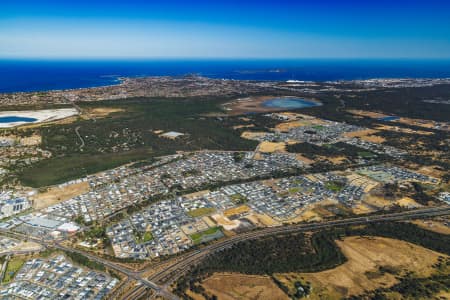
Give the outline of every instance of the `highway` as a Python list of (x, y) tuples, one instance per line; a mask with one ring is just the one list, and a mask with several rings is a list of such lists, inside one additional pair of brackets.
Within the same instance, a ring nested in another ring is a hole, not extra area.
[(57, 242), (51, 242), (22, 234), (18, 233), (8, 230), (2, 230), (3, 233), (6, 233), (17, 238), (32, 240), (32, 241), (40, 244), (47, 248), (54, 248), (65, 251), (74, 252), (82, 255), (113, 270), (117, 271), (141, 283), (141, 285), (145, 286), (152, 289), (157, 293), (162, 296), (166, 299), (174, 300), (178, 300), (179, 298), (160, 286), (140, 276), (140, 272), (135, 272), (121, 266), (110, 261), (81, 250), (64, 246)]
[(450, 206), (444, 207), (440, 207), (420, 209), (402, 212), (353, 218), (315, 223), (291, 225), (265, 228), (240, 234), (211, 244), (197, 250), (192, 251), (174, 259), (174, 263), (170, 265), (170, 261), (158, 263), (157, 265), (168, 264), (169, 266), (163, 270), (154, 274), (148, 278), (144, 278), (144, 273), (155, 267), (155, 264), (139, 271), (134, 271), (103, 258), (97, 256), (85, 251), (65, 246), (57, 242), (45, 240), (26, 235), (8, 230), (0, 230), (3, 233), (18, 238), (30, 240), (40, 244), (46, 248), (54, 248), (80, 254), (111, 269), (126, 275), (129, 279), (133, 279), (141, 284), (125, 294), (121, 299), (130, 299), (129, 296), (135, 297), (145, 295), (147, 287), (154, 290), (155, 294), (162, 295), (165, 299), (178, 300), (179, 298), (167, 290), (168, 285), (173, 282), (188, 271), (191, 267), (197, 264), (208, 255), (230, 247), (242, 241), (255, 239), (266, 236), (296, 232), (301, 232), (329, 228), (337, 226), (364, 224), (376, 222), (395, 221), (427, 217), (450, 215)]
[(330, 221), (318, 223), (293, 225), (277, 227), (273, 227), (237, 235), (220, 242), (209, 245), (201, 249), (187, 254), (169, 267), (149, 277), (150, 281), (167, 286), (181, 276), (194, 265), (199, 263), (206, 256), (230, 247), (235, 244), (242, 241), (249, 240), (272, 235), (315, 230), (329, 228), (338, 226), (364, 224), (385, 221), (394, 221), (417, 218), (446, 215), (450, 214), (450, 207), (438, 207), (404, 212), (353, 218), (342, 220)]

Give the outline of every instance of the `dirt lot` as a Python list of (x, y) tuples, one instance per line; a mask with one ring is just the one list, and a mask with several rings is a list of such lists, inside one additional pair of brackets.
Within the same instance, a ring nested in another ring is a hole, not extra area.
[(422, 174), (436, 178), (440, 179), (441, 177), (445, 175), (446, 172), (442, 170), (440, 170), (436, 169), (440, 167), (436, 166), (424, 166), (417, 170), (417, 171)]
[(391, 206), (396, 202), (392, 200), (388, 200), (384, 198), (369, 194), (368, 194), (363, 197), (363, 203), (371, 207), (374, 207), (379, 209)]
[(276, 221), (269, 216), (265, 214), (253, 214), (246, 217), (249, 220), (254, 224), (258, 226), (266, 227), (267, 226), (268, 227), (280, 225), (280, 223)]
[(377, 126), (378, 131), (379, 130), (392, 131), (404, 133), (409, 134), (429, 135), (435, 134), (433, 132), (421, 130), (414, 130), (407, 128), (395, 126), (383, 125), (382, 126), (381, 124)]
[(252, 140), (259, 137), (263, 137), (268, 133), (264, 132), (256, 132), (246, 131), (241, 134), (241, 137), (247, 139)]
[(347, 158), (344, 156), (334, 156), (330, 157), (327, 157), (327, 160), (334, 164), (341, 164), (347, 161)]
[(310, 164), (314, 163), (314, 160), (312, 160), (300, 154), (297, 154), (296, 156), (297, 160), (298, 160), (306, 164)]
[(349, 112), (356, 115), (369, 117), (372, 118), (380, 118), (387, 117), (387, 115), (381, 113), (368, 111), (360, 110), (348, 110), (348, 112)]
[(250, 210), (250, 208), (246, 205), (242, 205), (240, 206), (234, 207), (226, 210), (223, 212), (224, 216), (229, 217), (236, 215), (237, 215), (251, 211)]
[(216, 214), (211, 216), (213, 220), (217, 223), (217, 225), (221, 226), (226, 230), (232, 230), (238, 228), (240, 224), (240, 221), (236, 220), (231, 220), (224, 216), (219, 214)]
[(280, 300), (289, 299), (287, 295), (282, 291), (277, 286), (269, 276), (258, 276), (227, 273), (217, 273), (203, 281), (202, 285), (208, 293), (216, 295), (221, 300), (233, 300), (238, 299), (242, 300), (246, 299), (263, 300)]
[(379, 130), (367, 129), (353, 132), (345, 133), (344, 136), (351, 138), (357, 137), (361, 139), (369, 142), (378, 143), (382, 143), (386, 141), (386, 139), (380, 136), (376, 135), (376, 133), (380, 131)]
[(400, 199), (394, 202), (399, 205), (399, 206), (411, 208), (417, 208), (423, 206), (421, 205), (411, 198), (409, 197), (404, 197)]
[(432, 220), (415, 220), (410, 223), (413, 223), (425, 229), (439, 233), (449, 235), (450, 233), (450, 227), (447, 226), (441, 222)]
[(295, 121), (285, 122), (278, 124), (274, 128), (279, 131), (285, 132), (289, 131), (289, 129), (298, 127), (314, 125), (321, 125), (325, 124), (325, 123), (322, 119), (313, 119), (299, 120)]
[(257, 151), (265, 153), (282, 152), (286, 151), (285, 150), (286, 144), (283, 142), (281, 142), (277, 143), (264, 141), (260, 143), (257, 148)]
[(236, 130), (236, 129), (247, 128), (251, 128), (256, 126), (253, 124), (247, 124), (245, 125), (238, 125), (231, 127)]
[(46, 192), (39, 193), (32, 198), (33, 202), (34, 209), (41, 209), (71, 198), (81, 194), (89, 191), (89, 184), (86, 182), (82, 182), (62, 187), (50, 187)]
[(365, 214), (370, 213), (374, 211), (374, 209), (370, 207), (369, 206), (362, 203), (358, 203), (355, 207), (352, 208), (353, 213), (358, 214)]
[(83, 110), (82, 118), (102, 118), (107, 116), (113, 113), (120, 112), (124, 111), (125, 110), (118, 108), (101, 107), (97, 108), (87, 109)]
[(389, 273), (382, 273), (378, 271), (380, 266), (390, 267), (402, 273), (407, 270), (420, 274), (420, 276), (429, 276), (433, 270), (432, 265), (437, 262), (438, 256), (446, 256), (439, 253), (402, 241), (392, 239), (377, 237), (349, 237), (341, 241), (336, 242), (349, 261), (340, 266), (330, 270), (314, 273), (300, 273), (276, 274), (277, 278), (288, 284), (288, 286), (292, 286), (293, 282), (300, 280), (310, 282), (312, 286), (312, 294), (309, 299), (337, 299), (363, 293), (366, 290), (373, 290), (379, 287), (389, 287), (398, 282), (395, 276)]

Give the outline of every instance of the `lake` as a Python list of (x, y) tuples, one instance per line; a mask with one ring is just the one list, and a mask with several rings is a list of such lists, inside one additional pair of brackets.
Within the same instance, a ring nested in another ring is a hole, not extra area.
[(288, 97), (281, 97), (277, 98), (274, 98), (263, 102), (263, 106), (266, 107), (280, 108), (287, 109), (297, 109), (301, 108), (314, 107), (322, 105), (321, 103), (314, 101), (304, 99), (300, 98)]

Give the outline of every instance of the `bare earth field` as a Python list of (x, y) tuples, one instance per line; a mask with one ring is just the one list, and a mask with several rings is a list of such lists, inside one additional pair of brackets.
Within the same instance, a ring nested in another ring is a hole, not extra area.
[(418, 274), (422, 277), (430, 275), (433, 270), (432, 265), (436, 263), (439, 257), (444, 255), (413, 244), (402, 241), (387, 238), (375, 237), (349, 237), (341, 241), (336, 242), (348, 260), (346, 263), (333, 269), (315, 273), (300, 273), (278, 274), (275, 276), (292, 289), (294, 281), (310, 282), (312, 287), (312, 293), (309, 299), (339, 299), (343, 297), (360, 294), (367, 290), (373, 290), (379, 287), (390, 287), (398, 282), (394, 275), (387, 273), (383, 273), (379, 272), (379, 267), (388, 267), (393, 268), (402, 273), (406, 271), (411, 271)]
[(264, 141), (260, 143), (257, 148), (257, 151), (265, 153), (281, 152), (285, 152), (285, 150), (286, 144), (283, 142), (277, 142), (279, 143), (271, 142)]
[(280, 300), (289, 299), (287, 295), (276, 285), (270, 277), (266, 276), (260, 276), (225, 273), (217, 273), (203, 281), (202, 285), (207, 292), (215, 295), (222, 300), (248, 299), (268, 300)]
[(428, 230), (443, 234), (449, 235), (450, 233), (450, 227), (447, 226), (441, 222), (432, 220), (413, 220), (415, 221), (411, 221), (411, 223), (418, 225), (418, 226)]
[(322, 120), (315, 118), (309, 118), (307, 119), (299, 120), (288, 122), (286, 122), (280, 123), (275, 126), (275, 130), (283, 132), (287, 132), (288, 131), (292, 128), (307, 126), (316, 125), (322, 125), (326, 123)]
[[(383, 267), (395, 270), (396, 274), (403, 275), (407, 272), (412, 272), (422, 277), (430, 276), (435, 271), (433, 267), (440, 257), (446, 257), (446, 255), (403, 241), (379, 237), (353, 237), (348, 237), (341, 241), (335, 241), (348, 260), (344, 264), (329, 270), (313, 273), (291, 273), (273, 274), (277, 279), (293, 292), (295, 288), (294, 283), (298, 281), (311, 284), (312, 291), (308, 299), (316, 300), (329, 299), (340, 299), (354, 295), (358, 295), (382, 287), (389, 287), (399, 282), (396, 276), (388, 272), (381, 272), (379, 267)], [(216, 295), (219, 300), (250, 299), (288, 299), (287, 295), (279, 288), (269, 276), (261, 276), (232, 273), (216, 273), (202, 281), (201, 285), (209, 295)], [(199, 300), (204, 298), (200, 295), (189, 292), (190, 296)]]
[(86, 182), (79, 183), (68, 185), (64, 187), (50, 187), (46, 192), (39, 193), (32, 198), (33, 202), (34, 209), (42, 209), (68, 199), (89, 191), (89, 184)]
[(409, 134), (429, 135), (431, 135), (433, 134), (433, 132), (421, 130), (414, 130), (407, 128), (401, 128), (403, 127), (384, 125), (381, 124), (377, 126), (378, 131), (379, 130), (392, 131), (404, 133)]
[(82, 118), (100, 118), (105, 117), (113, 113), (119, 112), (123, 112), (125, 110), (120, 108), (102, 107), (98, 107), (96, 108), (84, 109), (83, 111)]

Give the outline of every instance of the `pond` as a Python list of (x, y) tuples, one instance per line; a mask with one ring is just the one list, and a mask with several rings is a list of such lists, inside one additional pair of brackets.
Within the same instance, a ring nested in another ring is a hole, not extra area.
[(278, 98), (274, 98), (263, 102), (263, 106), (266, 107), (280, 108), (287, 109), (297, 109), (301, 108), (314, 107), (322, 105), (320, 102), (313, 101), (300, 98), (288, 97), (280, 97)]
[(30, 122), (34, 122), (38, 120), (39, 119), (29, 117), (11, 116), (4, 116), (0, 117), (0, 123), (7, 123), (24, 122), (28, 123)]

